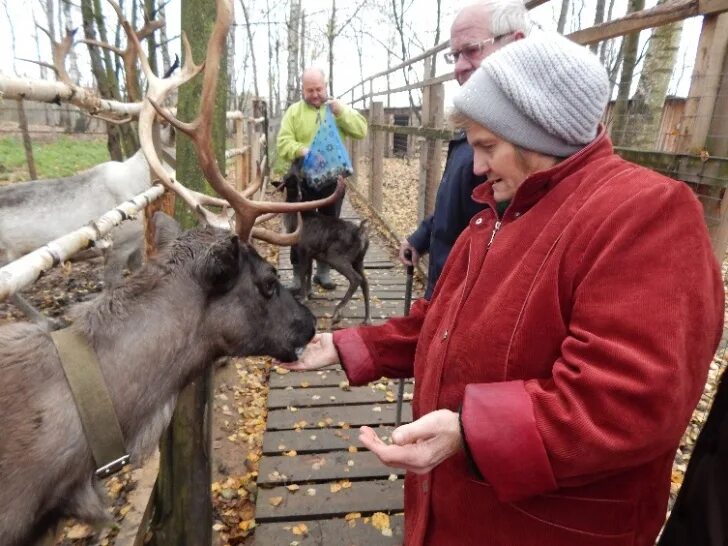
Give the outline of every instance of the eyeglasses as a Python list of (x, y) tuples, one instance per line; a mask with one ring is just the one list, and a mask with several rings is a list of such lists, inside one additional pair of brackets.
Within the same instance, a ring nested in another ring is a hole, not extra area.
[(477, 60), (481, 55), (485, 46), (493, 44), (506, 35), (501, 35), (468, 44), (457, 50), (452, 50), (444, 54), (445, 61), (449, 64), (455, 64), (461, 56), (470, 61)]

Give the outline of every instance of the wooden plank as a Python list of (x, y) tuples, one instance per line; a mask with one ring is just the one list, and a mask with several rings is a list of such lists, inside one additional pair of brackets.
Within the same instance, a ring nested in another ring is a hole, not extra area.
[(293, 372), (280, 368), (274, 368), (270, 375), (269, 384), (271, 389), (277, 388), (296, 387), (303, 386), (303, 388), (312, 387), (337, 386), (343, 381), (347, 381), (346, 375), (340, 367), (334, 367), (316, 371)]
[[(256, 522), (267, 522), (296, 519), (301, 520), (327, 518), (342, 516), (354, 512), (366, 513), (379, 512), (399, 512), (403, 510), (403, 479), (392, 482), (388, 480), (372, 480), (374, 481), (351, 482), (351, 487), (341, 489), (335, 493), (331, 493), (331, 484), (312, 484), (304, 486), (292, 493), (284, 486), (267, 489), (259, 488), (256, 504)], [(270, 503), (278, 497), (283, 499), (277, 507)]]
[[(347, 451), (352, 445), (360, 449), (365, 449), (358, 439), (359, 432), (358, 428), (342, 429), (327, 428), (323, 429), (306, 429), (275, 431), (267, 430), (264, 436), (263, 447), (264, 455), (280, 454), (294, 449), (298, 454), (311, 453), (323, 453), (329, 451)], [(394, 428), (392, 425), (382, 427), (373, 427), (380, 438), (387, 439)]]
[[(391, 387), (382, 384), (379, 388), (375, 386), (352, 387), (347, 390), (343, 390), (337, 386), (331, 387), (296, 388), (290, 387), (286, 389), (271, 389), (268, 396), (268, 409), (278, 409), (293, 406), (298, 408), (309, 407), (319, 407), (333, 405), (348, 405), (386, 403), (396, 399), (397, 393), (397, 387), (394, 383)], [(405, 392), (411, 394), (413, 388), (411, 384), (405, 386)]]
[[(383, 177), (383, 167), (384, 145), (385, 144), (384, 133), (376, 131), (372, 135), (370, 141), (371, 145), (370, 154), (369, 201), (373, 210), (383, 211), (383, 195), (382, 191)], [(382, 123), (384, 118), (383, 109), (383, 103), (379, 102), (372, 102), (370, 110), (371, 118), (369, 123)]]
[(375, 454), (369, 451), (350, 452), (346, 451), (331, 451), (333, 452), (304, 454), (293, 456), (271, 456), (265, 457), (261, 460), (258, 472), (258, 485), (269, 486), (285, 485), (304, 482), (309, 483), (341, 480), (346, 479), (390, 479), (394, 476), (404, 477), (404, 470), (391, 468), (384, 465)]
[(259, 546), (287, 545), (295, 542), (301, 546), (378, 546), (401, 545), (404, 539), (404, 523), (402, 514), (390, 515), (390, 528), (392, 532), (391, 536), (386, 536), (371, 524), (371, 518), (363, 518), (348, 522), (344, 518), (306, 521), (307, 535), (293, 534), (294, 526), (300, 522), (287, 522), (265, 523), (256, 527), (254, 538), (254, 545)]
[[(294, 429), (297, 423), (307, 423), (303, 428), (322, 428), (328, 426), (340, 426), (347, 425), (354, 427), (365, 425), (391, 425), (395, 423), (396, 403), (384, 403), (383, 404), (360, 406), (334, 406), (318, 408), (302, 408), (292, 412), (288, 409), (274, 409), (269, 411), (267, 420), (268, 430), (279, 430)], [(410, 422), (412, 417), (411, 407), (407, 405), (402, 407), (402, 414), (403, 422)]]
[(713, 13), (720, 13), (728, 11), (728, 0), (674, 0), (654, 7), (629, 14), (619, 19), (607, 22), (569, 34), (567, 37), (582, 45), (586, 45), (650, 28), (664, 25), (699, 15), (707, 15)]

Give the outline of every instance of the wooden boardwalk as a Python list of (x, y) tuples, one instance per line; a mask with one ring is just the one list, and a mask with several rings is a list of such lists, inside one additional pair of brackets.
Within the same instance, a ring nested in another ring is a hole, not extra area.
[[(356, 545), (360, 546), (401, 544), (403, 535), (403, 472), (383, 466), (374, 455), (364, 450), (358, 440), (358, 426), (371, 425), (382, 437), (389, 436), (395, 422), (397, 382), (384, 380), (362, 387), (350, 388), (339, 366), (322, 371), (297, 373), (279, 369), (271, 372), (267, 427), (259, 469), (255, 541), (256, 546), (303, 545)], [(372, 230), (365, 266), (370, 288), (372, 321), (378, 323), (389, 317), (403, 314), (406, 275), (393, 250)], [(329, 293), (318, 290), (308, 305), (317, 317), (319, 331), (328, 330), (333, 309), (346, 290), (347, 281), (337, 273), (331, 273), (338, 287)], [(360, 289), (346, 308), (341, 326), (357, 325), (365, 315)], [(278, 270), (284, 283), (291, 282), (291, 269), (288, 252), (282, 251)], [(411, 421), (410, 403), (412, 385), (407, 383), (402, 422)], [(358, 222), (358, 215), (346, 199), (341, 217)], [(416, 289), (413, 298), (422, 294)]]

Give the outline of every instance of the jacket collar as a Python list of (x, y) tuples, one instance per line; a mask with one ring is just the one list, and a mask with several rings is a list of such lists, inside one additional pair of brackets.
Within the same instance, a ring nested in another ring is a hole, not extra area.
[[(521, 185), (514, 196), (509, 208), (518, 208), (522, 213), (529, 209), (560, 182), (581, 168), (586, 164), (603, 157), (607, 157), (613, 154), (613, 146), (604, 126), (600, 124), (596, 138), (589, 144), (579, 151), (549, 169), (536, 172), (529, 176)], [(492, 183), (486, 182), (474, 188), (472, 195), (473, 200), (479, 203), (490, 205), (496, 211), (493, 196)]]

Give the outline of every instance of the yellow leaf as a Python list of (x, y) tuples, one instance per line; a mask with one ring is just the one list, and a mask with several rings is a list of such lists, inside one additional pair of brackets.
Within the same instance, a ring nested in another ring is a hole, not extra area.
[(345, 515), (345, 519), (346, 521), (350, 521), (356, 519), (361, 518), (361, 513), (357, 512), (353, 512)]
[(291, 457), (295, 457), (297, 454), (296, 450), (291, 450), (289, 451), (284, 453), (285, 456)]
[(293, 492), (297, 491), (300, 487), (300, 486), (296, 484), (293, 484), (286, 486), (289, 491)]
[(330, 484), (330, 490), (332, 493), (336, 493), (342, 489), (342, 486), (338, 483), (334, 483)]
[(307, 526), (305, 524), (301, 523), (299, 524), (294, 526), (291, 530), (294, 535), (301, 536), (307, 536), (309, 531)]
[(245, 520), (240, 522), (238, 526), (242, 531), (248, 531), (253, 528), (256, 524), (254, 519), (248, 519), (250, 520)]
[(277, 497), (270, 497), (269, 502), (272, 506), (277, 507), (283, 502), (283, 497), (279, 496), (275, 496)]
[(372, 526), (381, 531), (386, 528), (390, 528), (390, 523), (389, 516), (382, 512), (377, 512), (372, 515)]
[(359, 452), (357, 447), (352, 445), (348, 447), (348, 452), (353, 453)]

